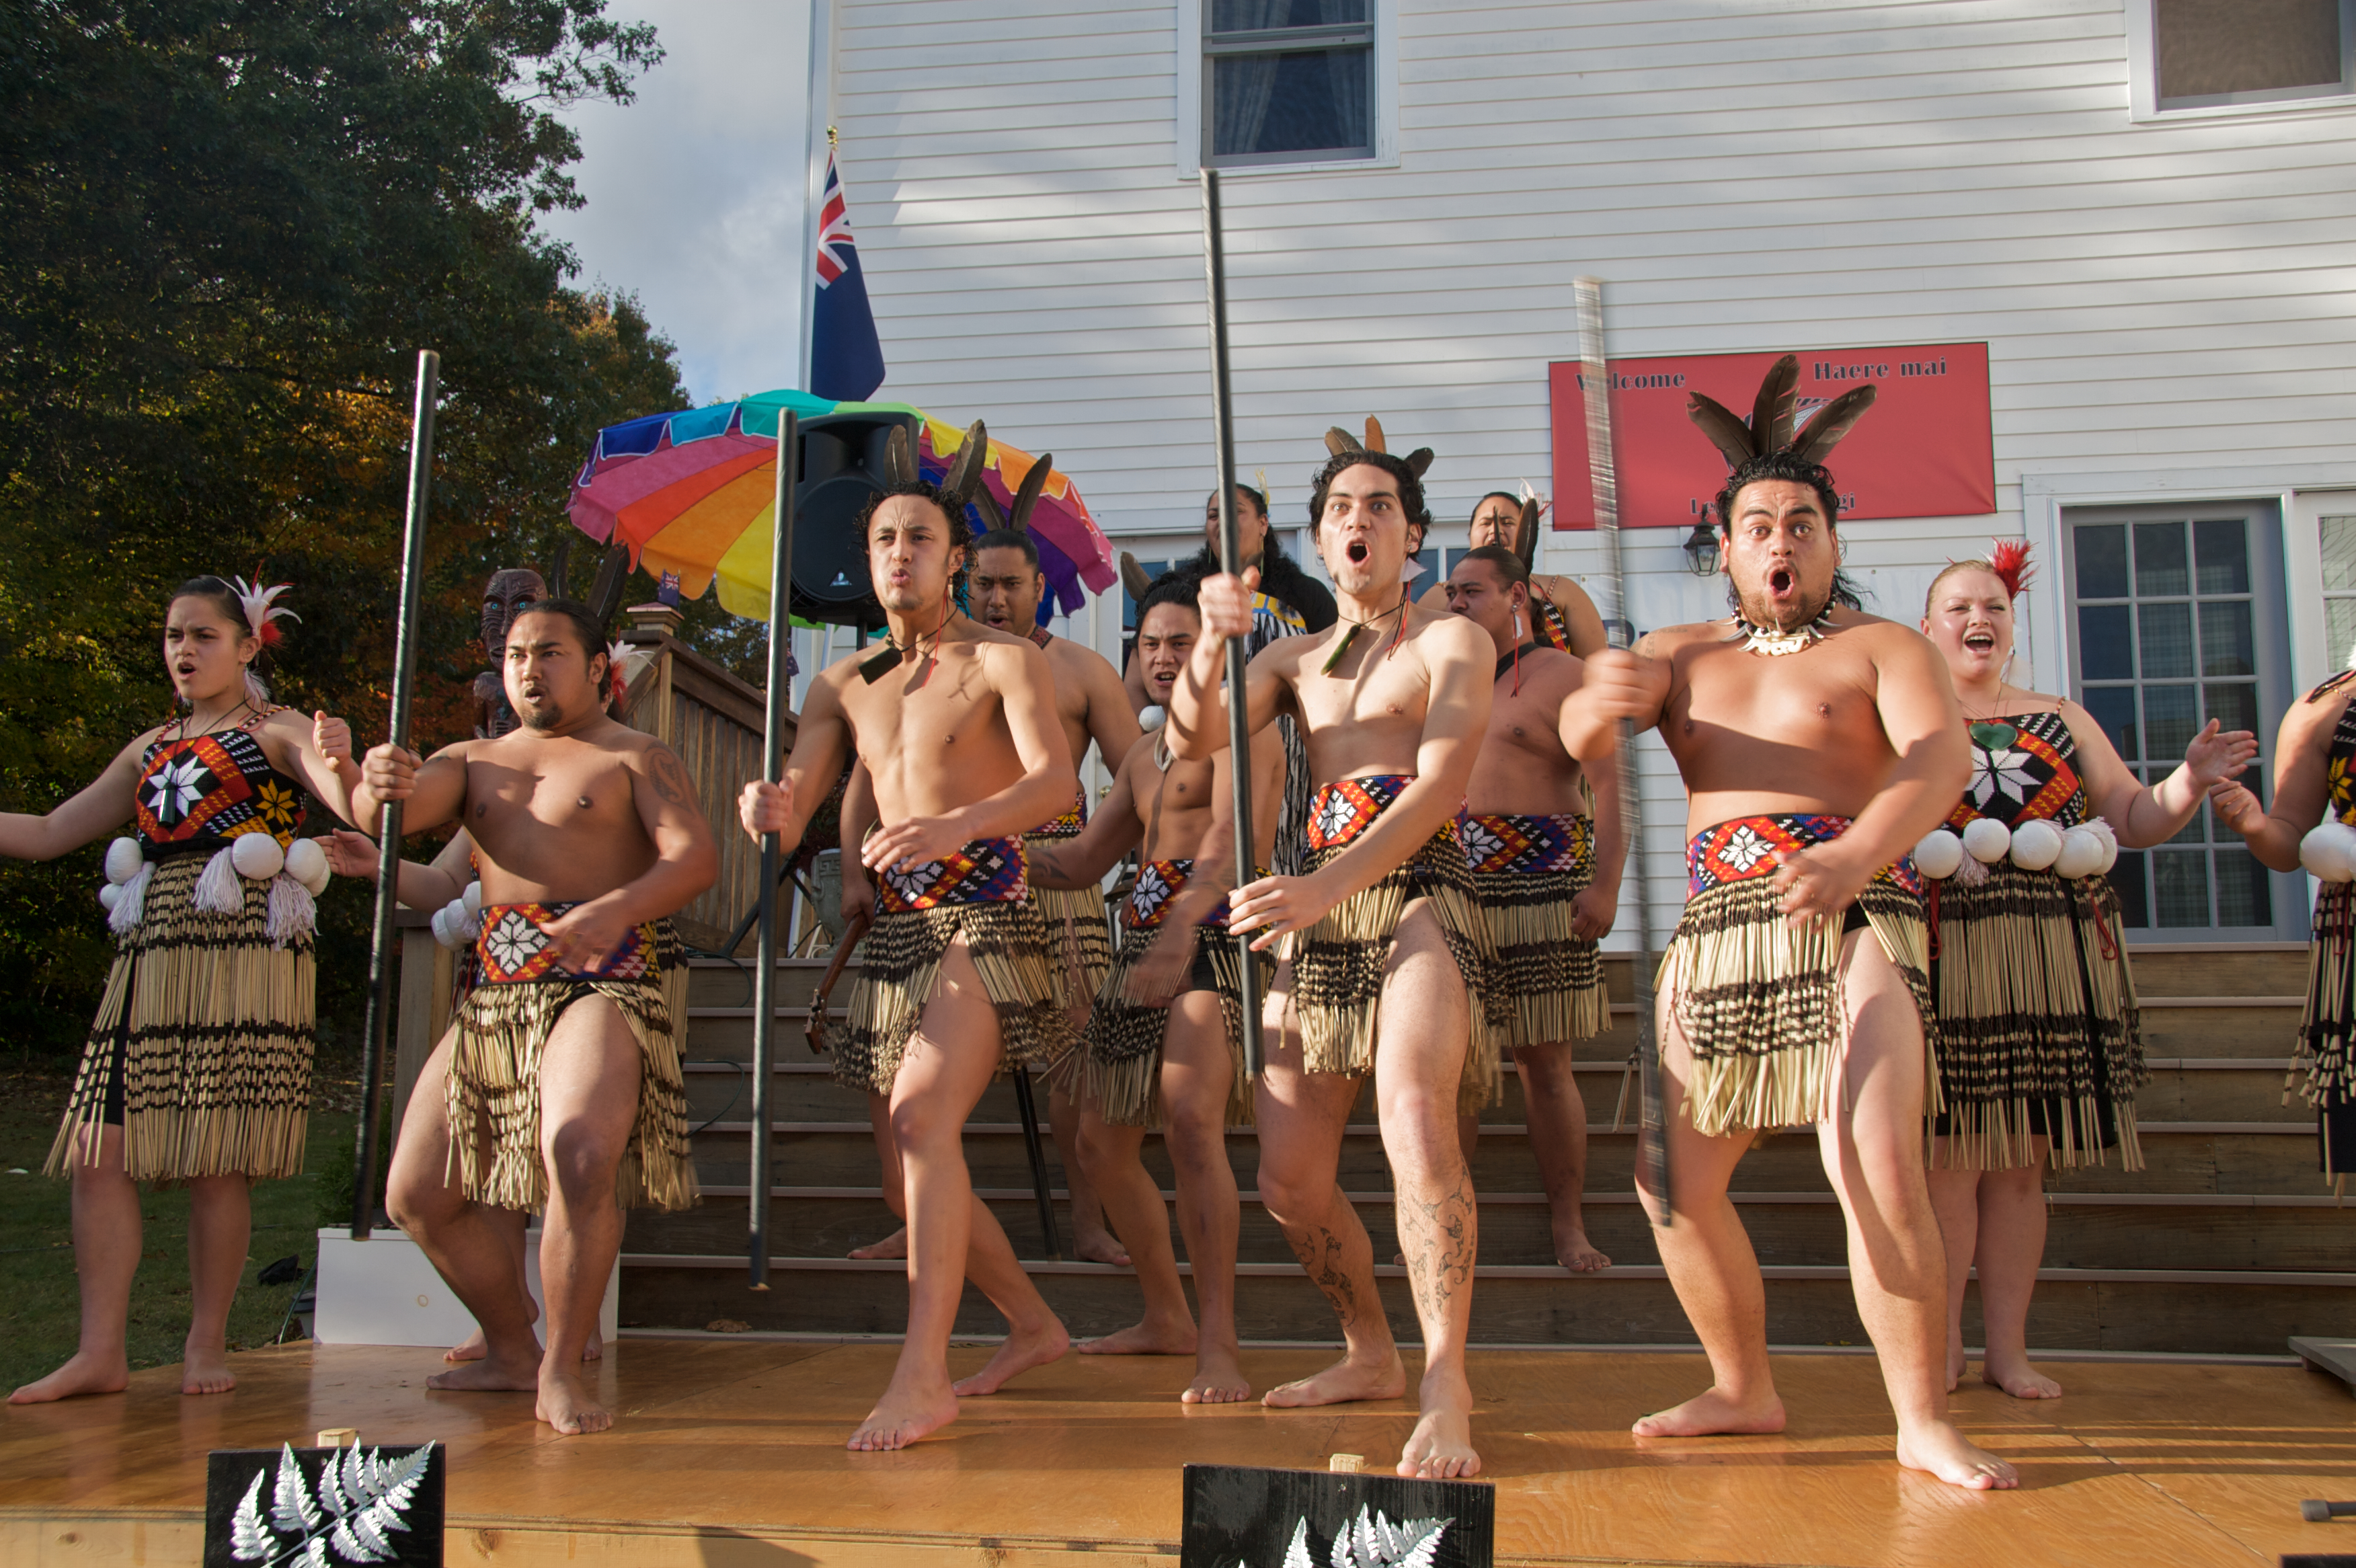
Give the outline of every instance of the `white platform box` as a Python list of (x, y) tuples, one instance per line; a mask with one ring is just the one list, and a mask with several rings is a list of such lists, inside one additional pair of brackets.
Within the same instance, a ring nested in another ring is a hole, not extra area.
[[(367, 1241), (354, 1242), (343, 1229), (321, 1229), (317, 1233), (317, 1273), (314, 1336), (319, 1343), (447, 1348), (476, 1331), (475, 1320), (416, 1245), (399, 1229), (377, 1230)], [(617, 1333), (618, 1258), (608, 1280), (599, 1316), (600, 1331), (606, 1344), (612, 1345)], [(539, 1262), (540, 1230), (527, 1232), (526, 1273), (530, 1294), (545, 1308)]]

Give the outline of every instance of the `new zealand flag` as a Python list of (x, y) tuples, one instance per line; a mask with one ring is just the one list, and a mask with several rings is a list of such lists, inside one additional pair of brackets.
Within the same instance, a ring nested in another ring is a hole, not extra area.
[(835, 401), (854, 402), (869, 399), (884, 380), (885, 367), (847, 212), (847, 206), (834, 152), (830, 146), (821, 211), (821, 230), (816, 251), (809, 392)]

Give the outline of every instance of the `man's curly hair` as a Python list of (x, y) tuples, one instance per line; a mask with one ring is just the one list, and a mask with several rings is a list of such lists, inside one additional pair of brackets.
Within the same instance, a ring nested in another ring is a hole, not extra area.
[(1322, 521), (1331, 484), (1342, 472), (1357, 466), (1373, 466), (1391, 476), (1397, 483), (1401, 504), (1408, 521), (1420, 532), (1408, 553), (1419, 556), (1423, 543), (1429, 540), (1433, 524), (1419, 476), (1403, 458), (1387, 452), (1350, 451), (1332, 456), (1314, 477), (1309, 506), (1313, 539)]

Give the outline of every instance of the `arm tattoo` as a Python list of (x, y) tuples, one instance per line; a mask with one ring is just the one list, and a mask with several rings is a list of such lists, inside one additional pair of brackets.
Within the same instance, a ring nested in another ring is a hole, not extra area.
[(659, 744), (649, 747), (648, 778), (659, 798), (672, 807), (691, 805), (694, 802), (694, 787), (679, 757), (667, 746)]

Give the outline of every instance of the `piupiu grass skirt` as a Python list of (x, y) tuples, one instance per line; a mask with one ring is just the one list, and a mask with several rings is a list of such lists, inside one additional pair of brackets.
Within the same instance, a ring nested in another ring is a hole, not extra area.
[[(1794, 928), (1779, 910), (1772, 876), (1780, 857), (1840, 835), (1848, 820), (1826, 815), (1779, 815), (1739, 820), (1709, 828), (1688, 843), (1689, 900), (1660, 966), (1659, 985), (1693, 1058), (1683, 1101), (1691, 1124), (1708, 1137), (1819, 1122), (1839, 1110), (1847, 1034), (1841, 972), (1843, 921), (1820, 921)], [(1869, 881), (1855, 905), (1912, 993), (1923, 1026), (1926, 1099), (1935, 1111), (1939, 1090), (1937, 1033), (1928, 978), (1928, 939), (1920, 879), (1903, 860)]]
[(547, 926), (571, 904), (485, 906), (475, 951), (476, 983), (457, 1005), (455, 1039), (444, 1083), (452, 1176), (468, 1199), (503, 1208), (537, 1211), (546, 1205), (547, 1179), (541, 1144), (541, 1077), (547, 1044), (565, 1010), (597, 996), (611, 1003), (640, 1049), (636, 1124), (616, 1174), (616, 1201), (624, 1208), (686, 1208), (698, 1202), (676, 1022), (683, 1011), (687, 970), (669, 920), (635, 927), (616, 952), (587, 972), (556, 970), (546, 952)]
[(1592, 819), (1581, 815), (1469, 814), (1459, 823), (1472, 872), (1472, 892), (1494, 950), (1494, 985), (1510, 1005), (1501, 1047), (1541, 1046), (1590, 1039), (1609, 1028), (1609, 1002), (1597, 943), (1573, 935), (1573, 900), (1592, 883)]
[[(1365, 1076), (1373, 1070), (1378, 1037), (1382, 984), (1394, 940), (1408, 904), (1420, 899), (1430, 908), (1468, 993), (1471, 1034), (1459, 1091), (1460, 1111), (1468, 1112), (1500, 1098), (1499, 1045), (1506, 1027), (1509, 1003), (1494, 987), (1494, 953), (1478, 908), (1462, 843), (1451, 821), (1382, 879), (1337, 903), (1317, 923), (1289, 938), (1292, 1006), (1298, 1017), (1306, 1071)], [(1396, 798), (1408, 779), (1385, 775), (1322, 787), (1312, 803), (1311, 836), (1302, 860), (1303, 875), (1312, 875), (1338, 856)]]
[(2121, 936), (2121, 913), (2115, 892), (2102, 875), (2067, 881), (2050, 871), (2028, 871), (1998, 860), (1976, 886), (1954, 876), (1933, 885), (1934, 938), (1931, 971), (1939, 1026), (1940, 1089), (1944, 1107), (1933, 1130), (1945, 1140), (1941, 1164), (1967, 1169), (2001, 1169), (2035, 1164), (2034, 1138), (2046, 1136), (2057, 1168), (2105, 1162), (2105, 1149), (2116, 1146), (2125, 1170), (2142, 1169), (2133, 1097), (2146, 1077), (2136, 999)]
[(2285, 1104), (2296, 1090), (2317, 1113), (2320, 1169), (2334, 1189), (2343, 1191), (2347, 1176), (2356, 1166), (2356, 883), (2323, 882), (2316, 903), (2308, 997), (2293, 1065), (2285, 1087)]
[(1004, 1061), (1009, 1065), (1052, 1067), (1073, 1048), (1076, 1041), (1061, 1000), (1057, 966), (1050, 961), (1050, 940), (1035, 906), (1027, 900), (939, 905), (925, 908), (878, 911), (861, 946), (861, 966), (851, 997), (847, 1026), (830, 1041), (837, 1083), (865, 1092), (888, 1094), (912, 1037), (938, 983), (941, 964), (952, 942), (961, 935), (998, 1018)]
[[(1153, 1128), (1161, 1124), (1160, 1079), (1170, 1007), (1138, 1004), (1127, 997), (1128, 977), (1167, 927), (1151, 915), (1167, 905), (1185, 881), (1180, 866), (1191, 870), (1191, 862), (1156, 861), (1141, 869), (1131, 908), (1145, 906), (1150, 922), (1131, 919), (1082, 1036), (1081, 1090), (1108, 1122)], [(1225, 931), (1228, 908), (1224, 899), (1196, 928), (1194, 968), (1198, 975), (1207, 973), (1225, 1019), (1232, 1073), (1225, 1125), (1237, 1128), (1253, 1124), (1254, 1096), (1242, 1055), (1242, 965), (1237, 941)], [(1264, 995), (1275, 966), (1271, 956), (1255, 954), (1259, 993)], [(1203, 988), (1191, 983), (1181, 986), (1180, 993)]]
[[(1033, 886), (1030, 892), (1048, 942), (1052, 976), (1058, 1004), (1069, 1008), (1098, 996), (1113, 961), (1111, 940), (1101, 893), (1095, 887), (1066, 890)], [(1071, 975), (1076, 968), (1081, 991), (1076, 998), (1071, 992)]]
[(304, 1170), (316, 1015), (314, 942), (306, 929), (276, 947), (267, 930), (270, 884), (240, 877), (243, 908), (233, 915), (197, 909), (191, 894), (209, 857), (192, 853), (166, 855), (154, 865), (139, 923), (122, 937), (61, 1126), (45, 1168), (60, 1175), (74, 1157), (78, 1132), (102, 1123), (119, 1069), (124, 1169), (134, 1180), (170, 1182), (211, 1176), (294, 1176)]

